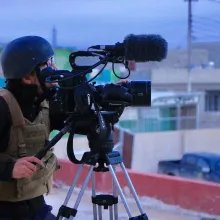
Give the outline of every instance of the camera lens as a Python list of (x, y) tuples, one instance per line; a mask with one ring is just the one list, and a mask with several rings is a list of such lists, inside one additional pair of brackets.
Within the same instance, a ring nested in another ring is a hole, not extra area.
[(122, 85), (127, 88), (128, 88), (129, 92), (132, 96), (133, 100), (131, 105), (134, 106), (151, 106), (151, 82), (149, 81), (131, 81)]

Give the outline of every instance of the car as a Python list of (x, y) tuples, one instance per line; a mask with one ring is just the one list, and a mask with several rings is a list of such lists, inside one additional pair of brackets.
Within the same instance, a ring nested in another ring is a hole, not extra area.
[(172, 176), (177, 176), (185, 178), (195, 179), (212, 182), (219, 183), (220, 183), (220, 155), (212, 153), (204, 152), (200, 152), (202, 153), (185, 153), (181, 159), (179, 160), (173, 160), (159, 161), (158, 166), (158, 173), (160, 174), (164, 174)]

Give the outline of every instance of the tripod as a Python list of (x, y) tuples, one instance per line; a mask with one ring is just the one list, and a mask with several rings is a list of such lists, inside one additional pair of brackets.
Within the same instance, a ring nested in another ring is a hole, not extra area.
[[(102, 139), (97, 132), (97, 124), (92, 122), (89, 126), (90, 130), (87, 135), (89, 142), (89, 146), (91, 151), (84, 153), (80, 162), (75, 157), (73, 150), (73, 138), (74, 134), (73, 123), (73, 116), (70, 116), (66, 121), (65, 127), (42, 149), (35, 155), (37, 158), (42, 159), (47, 152), (53, 146), (68, 132), (70, 132), (67, 147), (67, 153), (70, 161), (76, 164), (80, 164), (79, 168), (76, 174), (72, 184), (68, 192), (63, 204), (60, 208), (57, 216), (57, 220), (70, 220), (74, 218), (77, 213), (77, 209), (79, 205), (89, 181), (92, 177), (92, 194), (93, 212), (94, 220), (102, 220), (102, 205), (105, 209), (109, 209), (110, 220), (118, 220), (118, 192), (120, 196), (129, 218), (129, 220), (148, 220), (147, 216), (144, 212), (142, 208), (134, 187), (123, 162), (123, 159), (118, 151), (113, 151), (114, 144), (110, 127), (108, 123), (108, 132), (106, 138)], [(129, 186), (132, 193), (135, 199), (140, 212), (140, 216), (132, 216), (131, 211), (127, 203), (121, 187), (115, 173), (115, 166), (120, 164), (121, 168)], [(100, 195), (96, 195), (95, 181), (95, 177), (94, 172), (107, 172), (110, 171), (113, 181), (113, 195), (104, 194)], [(80, 191), (73, 208), (68, 207), (67, 205), (75, 187), (78, 179), (83, 168), (85, 164), (90, 166), (88, 173), (84, 181)], [(97, 205), (98, 207), (98, 214), (97, 211)]]
[[(125, 167), (120, 153), (116, 151), (112, 151), (102, 155), (98, 154), (94, 154), (91, 152), (86, 152), (87, 156), (91, 155), (90, 159), (86, 164), (90, 165), (90, 167), (87, 176), (84, 181), (78, 196), (74, 205), (73, 209), (67, 207), (70, 198), (84, 165), (84, 164), (81, 164), (77, 172), (63, 204), (60, 208), (57, 216), (57, 220), (69, 219), (73, 219), (77, 213), (77, 209), (83, 196), (83, 194), (87, 186), (89, 181), (92, 176), (92, 192), (93, 214), (94, 220), (102, 220), (102, 205), (105, 209), (109, 209), (109, 214), (110, 220), (118, 220), (118, 198), (117, 194), (119, 193), (122, 201), (129, 217), (129, 220), (148, 220), (147, 216), (144, 212), (141, 206), (140, 202), (136, 193), (133, 185)], [(120, 164), (122, 170), (126, 178), (128, 184), (133, 195), (135, 199), (141, 215), (132, 217), (131, 211), (127, 203), (121, 187), (115, 173), (115, 165)], [(94, 172), (106, 172), (110, 171), (113, 181), (113, 195), (104, 194), (100, 195), (96, 195), (95, 184), (95, 177)], [(98, 163), (98, 167), (94, 166)], [(97, 211), (97, 205), (98, 207), (98, 214)], [(104, 166), (106, 163), (107, 167)], [(114, 211), (112, 210), (114, 206)]]

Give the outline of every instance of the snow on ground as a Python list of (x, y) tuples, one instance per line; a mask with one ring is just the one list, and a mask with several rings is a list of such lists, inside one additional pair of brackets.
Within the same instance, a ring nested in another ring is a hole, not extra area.
[[(161, 202), (151, 198), (140, 198), (141, 203), (144, 211), (147, 213), (149, 220), (200, 220), (204, 219), (209, 220), (215, 220), (220, 219), (220, 216), (211, 216), (204, 214), (189, 211), (181, 209), (181, 208), (164, 204)], [(93, 219), (93, 215), (91, 199), (91, 191), (85, 191), (85, 192), (78, 208), (78, 213), (74, 219), (78, 220), (83, 218), (88, 220)], [(60, 207), (63, 203), (67, 194), (69, 188), (54, 188), (50, 195), (46, 196), (47, 203), (53, 206), (53, 212), (56, 216)], [(123, 204), (119, 198), (118, 209), (120, 213), (119, 216), (119, 220), (124, 220), (129, 218)], [(141, 214), (140, 213), (133, 198), (128, 198), (127, 201), (131, 210), (133, 216)], [(73, 193), (67, 206), (73, 208), (80, 189), (75, 189)], [(109, 210), (103, 210), (103, 220), (109, 220)], [(97, 192), (98, 195), (102, 193)]]

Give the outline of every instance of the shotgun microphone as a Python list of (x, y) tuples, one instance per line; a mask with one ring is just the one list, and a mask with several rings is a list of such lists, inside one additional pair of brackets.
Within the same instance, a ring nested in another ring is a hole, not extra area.
[(138, 62), (161, 61), (167, 57), (168, 45), (167, 41), (159, 35), (153, 34), (146, 35), (142, 34), (143, 35), (137, 35), (131, 34), (126, 36), (123, 42), (124, 43), (119, 43), (119, 42), (114, 45), (96, 45), (89, 48), (104, 50), (110, 52), (114, 52), (116, 56), (121, 56), (125, 57), (125, 60), (133, 60), (137, 62)]

